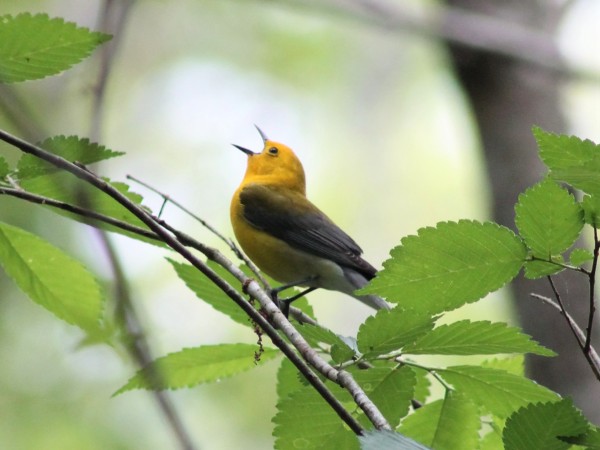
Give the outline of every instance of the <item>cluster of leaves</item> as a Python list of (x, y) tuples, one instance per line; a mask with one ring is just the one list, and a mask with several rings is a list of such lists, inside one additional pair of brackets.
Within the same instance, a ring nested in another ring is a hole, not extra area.
[[(595, 253), (578, 247), (565, 256), (588, 223), (596, 230), (600, 214), (600, 146), (574, 137), (554, 135), (537, 128), (533, 131), (540, 147), (540, 156), (550, 170), (547, 178), (522, 194), (515, 209), (519, 235), (495, 223), (470, 221), (445, 222), (419, 230), (417, 235), (403, 238), (375, 280), (362, 292), (380, 295), (397, 305), (391, 311), (380, 311), (361, 324), (356, 337), (341, 337), (329, 329), (306, 324), (296, 327), (306, 340), (332, 363), (351, 373), (398, 433), (370, 432), (357, 439), (287, 360), (282, 360), (277, 377), (278, 411), (274, 419), (276, 448), (395, 448), (476, 449), (535, 449), (600, 448), (600, 431), (584, 419), (571, 402), (523, 377), (523, 354), (554, 355), (517, 329), (502, 323), (464, 320), (443, 324), (444, 313), (480, 299), (508, 283), (524, 268), (528, 278), (552, 275), (564, 269), (583, 270)], [(58, 318), (83, 329), (93, 341), (112, 342), (115, 327), (105, 312), (105, 298), (94, 276), (83, 265), (39, 237), (8, 224), (0, 223), (0, 265), (27, 295)], [(141, 221), (106, 194), (27, 154), (13, 167), (0, 157), (0, 193), (53, 205), (53, 209), (76, 220), (156, 244), (156, 240), (134, 230), (148, 230)], [(72, 66), (109, 37), (45, 16), (24, 14), (0, 17), (0, 82), (13, 82), (53, 75)], [(117, 393), (137, 388), (174, 389), (215, 381), (255, 367), (254, 346), (242, 343), (194, 347), (164, 356), (134, 375)], [(245, 314), (216, 286), (191, 266), (169, 259), (178, 276), (198, 297), (237, 322), (252, 328)], [(119, 154), (84, 139), (58, 136), (38, 145), (71, 161), (90, 164)], [(428, 365), (437, 355), (489, 355), (489, 359), (477, 365)], [(329, 382), (336, 397), (347, 406), (366, 429), (372, 426), (347, 392)], [(138, 205), (143, 200), (125, 184), (107, 181)], [(560, 184), (560, 180), (585, 193), (581, 203)], [(215, 263), (210, 265), (220, 276), (236, 285), (234, 277)], [(259, 361), (265, 362), (278, 356), (276, 349), (264, 348)], [(103, 216), (134, 227), (125, 229), (102, 220)], [(160, 379), (153, 379), (147, 372), (160, 373)], [(310, 307), (305, 304), (304, 311), (311, 315)]]

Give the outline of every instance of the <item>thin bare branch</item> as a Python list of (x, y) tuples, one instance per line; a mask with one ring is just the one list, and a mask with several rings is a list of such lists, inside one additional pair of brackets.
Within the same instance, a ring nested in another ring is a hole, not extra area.
[[(163, 208), (166, 203), (170, 203), (197, 221), (224, 242), (240, 260), (244, 262), (250, 269), (254, 275), (258, 278), (265, 289), (270, 290), (271, 288), (269, 284), (258, 269), (253, 262), (249, 260), (246, 256), (232, 240), (227, 238), (203, 219), (175, 199), (147, 183), (131, 175), (127, 175), (126, 178), (135, 182), (141, 185), (160, 196), (163, 200), (163, 205), (158, 215), (158, 219), (162, 216)], [(185, 241), (190, 242), (195, 240), (190, 238), (189, 241), (186, 237)]]
[[(574, 334), (579, 346), (583, 350), (586, 337), (584, 333), (569, 313), (557, 303), (548, 297), (533, 293), (532, 292), (531, 297), (538, 299), (551, 306), (561, 313), (565, 318)], [(589, 352), (584, 354), (596, 378), (600, 381), (600, 357), (592, 345)]]
[(95, 211), (32, 193), (16, 188), (12, 188), (0, 187), (0, 195), (6, 195), (19, 198), (34, 203), (52, 207), (90, 219), (90, 225), (97, 227), (99, 226), (98, 222), (113, 226), (122, 230), (136, 234), (142, 237), (159, 241), (159, 237), (149, 230), (135, 226), (109, 216), (104, 215)]

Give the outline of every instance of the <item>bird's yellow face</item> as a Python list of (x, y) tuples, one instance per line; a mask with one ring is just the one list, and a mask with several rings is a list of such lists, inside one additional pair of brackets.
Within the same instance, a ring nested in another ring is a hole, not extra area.
[(292, 150), (283, 144), (269, 140), (265, 140), (263, 150), (259, 153), (254, 153), (246, 149), (236, 146), (248, 155), (248, 160), (246, 173), (244, 179), (244, 183), (259, 182), (282, 186), (304, 193), (305, 191), (305, 176), (303, 167), (300, 161)]

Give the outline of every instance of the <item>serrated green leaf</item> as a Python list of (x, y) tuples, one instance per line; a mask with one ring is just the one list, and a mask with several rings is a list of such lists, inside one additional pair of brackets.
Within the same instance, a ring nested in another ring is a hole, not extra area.
[(403, 434), (419, 442), (430, 446), (434, 438), (439, 422), (442, 409), (444, 403), (444, 399), (440, 399), (424, 405), (403, 420), (398, 430)]
[(536, 279), (548, 276), (560, 272), (565, 269), (560, 265), (557, 264), (563, 264), (564, 262), (562, 255), (558, 255), (551, 258), (552, 262), (541, 261), (539, 260), (527, 261), (524, 266), (525, 277), (529, 279)]
[(305, 387), (307, 387), (308, 383), (295, 366), (291, 362), (288, 358), (282, 358), (280, 366), (277, 372), (277, 396), (279, 400), (283, 400), (291, 394)]
[(0, 156), (0, 178), (4, 178), (9, 174), (10, 170), (10, 168), (5, 158)]
[(525, 374), (525, 359), (523, 355), (516, 355), (511, 357), (503, 358), (497, 358), (484, 360), (480, 365), (484, 367), (505, 371), (511, 373), (515, 375), (522, 376)]
[(278, 402), (277, 407), (278, 412), (272, 420), (275, 425), (273, 433), (275, 440), (275, 448), (279, 450), (314, 449), (325, 449), (340, 448), (354, 450), (359, 450), (359, 444), (355, 435), (345, 427), (338, 415), (332, 410), (312, 387), (308, 387), (295, 392)]
[(580, 266), (587, 262), (593, 260), (594, 256), (592, 252), (586, 249), (580, 248), (576, 248), (571, 252), (570, 257), (570, 264), (576, 266)]
[[(177, 262), (168, 258), (166, 259), (172, 265), (180, 279), (201, 299), (236, 322), (246, 326), (253, 326), (245, 312), (219, 288), (201, 272), (189, 264)], [(223, 268), (214, 262), (208, 261), (208, 266), (232, 286), (236, 286), (240, 284), (238, 280), (231, 274)]]
[(490, 222), (485, 223), (464, 220), (457, 222), (441, 222), (434, 228), (429, 227), (418, 230), (418, 236), (409, 236), (402, 239), (402, 244), (391, 251), (392, 258), (384, 262), (384, 267), (366, 288), (361, 289), (358, 293), (365, 293), (382, 295), (391, 301), (401, 303), (403, 308), (424, 311), (432, 314), (456, 308), (466, 303), (473, 302), (498, 289), (517, 275), (527, 255), (525, 246), (521, 240), (509, 229)]
[(411, 343), (426, 333), (433, 328), (435, 317), (431, 317), (427, 314), (419, 313), (415, 311), (404, 311), (398, 307), (390, 310), (380, 310), (375, 315), (370, 317), (360, 326), (357, 337), (359, 351), (366, 355), (378, 355), (387, 353), (398, 350)]
[[(410, 404), (414, 394), (414, 390), (416, 383), (416, 376), (413, 370), (407, 366), (397, 368), (378, 367), (365, 370), (352, 370), (355, 381), (364, 389), (368, 397), (373, 401), (380, 411), (388, 421), (392, 427), (397, 426), (401, 418), (408, 413)], [(364, 415), (361, 415), (361, 422), (367, 428), (371, 425)]]
[[(57, 136), (47, 139), (38, 144), (38, 146), (71, 162), (78, 162), (84, 164), (90, 164), (111, 158), (123, 155), (123, 152), (116, 152), (98, 144), (90, 142), (89, 139), (83, 138), (76, 136)], [(56, 172), (62, 170), (30, 154), (24, 154), (17, 163), (18, 177), (21, 181), (24, 179)]]
[(569, 183), (574, 187), (590, 194), (600, 193), (600, 146), (589, 140), (583, 140), (575, 136), (559, 135), (547, 132), (535, 126), (533, 132), (540, 150), (540, 157), (549, 168), (551, 178)]
[(499, 417), (506, 417), (519, 408), (529, 403), (548, 401), (555, 401), (559, 398), (557, 394), (524, 377), (519, 376), (500, 370), (483, 367), (471, 366), (453, 366), (445, 369), (438, 369), (437, 373), (445, 380), (474, 403), (489, 412)]
[(532, 404), (518, 410), (508, 418), (503, 434), (503, 440), (506, 450), (529, 450), (533, 449), (556, 450), (568, 449), (572, 446), (558, 437), (577, 436), (587, 432), (588, 424), (579, 411), (574, 407), (570, 399), (565, 399), (557, 402)]
[(6, 15), (0, 17), (0, 82), (7, 83), (38, 79), (64, 71), (88, 56), (98, 46), (112, 37), (102, 33), (94, 32), (70, 22), (66, 22), (60, 18), (51, 19), (45, 14), (30, 15), (28, 12), (14, 16)]
[(582, 201), (581, 205), (583, 209), (584, 213), (584, 222), (596, 228), (600, 228), (600, 195), (585, 195)]
[(455, 355), (478, 355), (502, 353), (532, 353), (547, 356), (555, 356), (554, 352), (541, 346), (515, 327), (509, 327), (504, 323), (492, 323), (488, 321), (471, 322), (467, 320), (439, 326), (413, 343), (403, 347), (403, 354), (432, 354)]
[(396, 432), (388, 430), (369, 430), (364, 432), (362, 436), (359, 436), (359, 440), (361, 445), (361, 450), (430, 450), (429, 448), (419, 443)]
[[(44, 175), (26, 179), (21, 182), (21, 187), (26, 191), (90, 210), (147, 230), (147, 226), (131, 212), (107, 194), (82, 182), (68, 173), (56, 173), (49, 175)], [(70, 218), (82, 223), (88, 224), (108, 231), (115, 232), (154, 245), (163, 245), (157, 241), (95, 220), (90, 219), (55, 208), (49, 207), (50, 211)], [(138, 194), (129, 190), (129, 186), (124, 183), (114, 182), (104, 179), (135, 204), (141, 205), (142, 197)]]
[(216, 381), (250, 369), (275, 357), (280, 353), (276, 349), (266, 348), (260, 355), (260, 360), (255, 359), (255, 354), (258, 350), (258, 346), (253, 344), (220, 344), (184, 349), (156, 359), (148, 366), (137, 372), (125, 385), (115, 392), (114, 396), (133, 389), (161, 390), (168, 389), (178, 389)]
[(447, 391), (444, 399), (426, 405), (404, 420), (400, 428), (400, 432), (416, 440), (437, 450), (456, 450), (475, 449), (479, 440), (478, 433), (481, 424), (480, 417), (476, 407), (463, 396), (451, 391)]
[(355, 355), (355, 351), (346, 344), (335, 344), (331, 346), (330, 353), (333, 363), (340, 364), (347, 361), (351, 360)]
[(552, 180), (545, 180), (530, 188), (520, 195), (515, 210), (516, 214), (515, 221), (522, 238), (535, 256), (547, 259), (564, 252), (573, 244), (578, 237), (583, 227), (583, 211), (572, 195), (564, 189), (560, 187)]
[(104, 299), (97, 281), (87, 269), (80, 263), (49, 243), (34, 235), (16, 227), (0, 222), (0, 263), (5, 271), (32, 300), (45, 308), (59, 318), (82, 329), (97, 338), (103, 334), (101, 321), (104, 305)]
[(414, 400), (423, 403), (428, 399), (431, 393), (430, 388), (431, 388), (431, 384), (429, 372), (425, 370), (413, 367), (413, 371), (415, 372), (416, 376), (416, 384), (414, 390)]

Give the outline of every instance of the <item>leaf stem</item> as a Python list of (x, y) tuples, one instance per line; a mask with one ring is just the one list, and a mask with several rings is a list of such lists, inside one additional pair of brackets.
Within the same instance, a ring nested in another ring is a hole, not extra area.
[(399, 364), (404, 365), (415, 367), (424, 370), (430, 374), (443, 386), (446, 391), (453, 391), (454, 389), (452, 386), (448, 385), (446, 381), (437, 373), (438, 368), (433, 368), (422, 365), (413, 361), (403, 360), (399, 357), (395, 358), (395, 359)]

